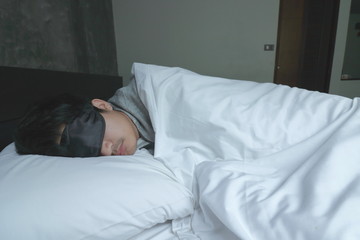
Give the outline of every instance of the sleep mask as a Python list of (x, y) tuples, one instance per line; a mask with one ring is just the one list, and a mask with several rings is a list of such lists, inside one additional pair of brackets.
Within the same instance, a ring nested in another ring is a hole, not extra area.
[(105, 121), (103, 117), (94, 107), (84, 112), (73, 120), (73, 121), (66, 125), (62, 134), (61, 140), (60, 144), (64, 151), (64, 155), (71, 157), (94, 157), (100, 155), (105, 129)]

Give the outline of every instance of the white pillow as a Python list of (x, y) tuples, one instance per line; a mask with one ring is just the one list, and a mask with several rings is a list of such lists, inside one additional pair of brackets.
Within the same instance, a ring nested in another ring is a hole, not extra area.
[(50, 239), (55, 240), (74, 239), (126, 239), (158, 223), (164, 222), (169, 219), (183, 218), (193, 212), (193, 196), (185, 187), (178, 183), (172, 172), (154, 158), (146, 150), (138, 151), (134, 156), (119, 156), (88, 158), (76, 158), (54, 157), (35, 155), (25, 155), (19, 156), (15, 151), (14, 144), (11, 144), (0, 153), (0, 239), (25, 239), (29, 240)]

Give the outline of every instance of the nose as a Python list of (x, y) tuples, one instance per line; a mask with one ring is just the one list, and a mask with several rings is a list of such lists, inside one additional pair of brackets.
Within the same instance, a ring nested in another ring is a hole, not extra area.
[(108, 156), (112, 155), (112, 143), (109, 141), (104, 140), (102, 144), (101, 153), (102, 156)]

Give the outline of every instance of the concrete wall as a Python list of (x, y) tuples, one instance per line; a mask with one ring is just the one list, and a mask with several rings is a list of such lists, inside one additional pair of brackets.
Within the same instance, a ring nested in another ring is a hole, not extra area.
[(264, 82), (273, 82), (276, 51), (264, 51), (264, 44), (276, 44), (279, 6), (279, 0), (197, 0), (184, 0), (180, 1), (170, 0), (113, 0), (113, 10), (117, 51), (117, 57), (119, 74), (124, 77), (125, 82), (129, 79), (132, 62), (139, 62), (170, 66), (179, 66), (202, 74), (237, 79), (243, 79)]
[(63, 0), (59, 1), (47, 0), (18, 1), (10, 0), (2, 0), (0, 3), (0, 65), (4, 66), (8, 66), (43, 69), (103, 74), (117, 75), (116, 51), (112, 12), (112, 4), (111, 0), (79, 0), (75, 1), (71, 0)]

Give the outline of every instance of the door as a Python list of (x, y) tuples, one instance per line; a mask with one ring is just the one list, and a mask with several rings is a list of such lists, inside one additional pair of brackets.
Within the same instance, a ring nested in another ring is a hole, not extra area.
[(339, 9), (339, 0), (280, 0), (278, 35), (274, 81), (275, 83), (288, 85), (293, 87), (297, 87), (324, 92), (328, 92), (330, 80), (333, 55), (335, 43), (335, 39), (338, 13)]

